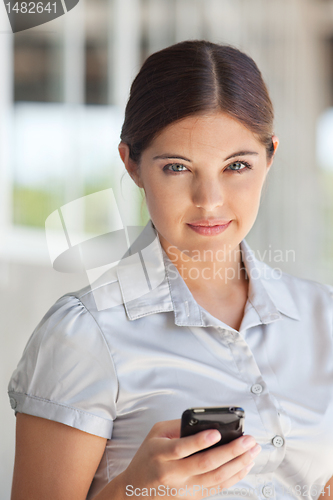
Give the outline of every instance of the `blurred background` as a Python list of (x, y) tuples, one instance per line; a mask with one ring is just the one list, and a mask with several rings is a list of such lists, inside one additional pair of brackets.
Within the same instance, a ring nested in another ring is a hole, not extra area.
[(80, 0), (79, 4), (67, 14), (39, 27), (12, 34), (4, 6), (0, 7), (0, 322), (1, 339), (0, 360), (1, 385), (0, 470), (0, 500), (10, 499), (15, 442), (15, 419), (7, 394), (8, 381), (33, 330), (49, 308), (61, 295), (88, 285), (85, 273), (61, 274), (52, 268), (45, 237), (45, 220), (56, 209), (87, 194), (110, 188), (124, 199), (133, 221), (144, 226), (149, 216), (146, 208), (140, 211), (142, 194), (125, 171), (118, 154), (117, 146), (130, 84), (146, 57), (155, 51), (182, 40), (201, 38), (220, 43), (229, 43), (249, 54), (257, 63), (267, 85), (275, 108), (275, 133), (280, 139), (279, 149), (266, 183), (257, 220), (246, 239), (258, 258), (291, 274), (333, 285), (333, 0)]

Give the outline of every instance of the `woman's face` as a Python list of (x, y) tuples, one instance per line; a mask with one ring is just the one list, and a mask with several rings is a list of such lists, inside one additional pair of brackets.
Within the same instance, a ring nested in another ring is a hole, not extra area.
[[(248, 233), (255, 222), (259, 207), (262, 188), (272, 160), (268, 163), (266, 157), (266, 149), (247, 128), (227, 114), (218, 112), (208, 115), (194, 115), (171, 124), (164, 129), (142, 153), (140, 167), (136, 172), (128, 159), (128, 147), (121, 142), (119, 149), (122, 158), (129, 172), (139, 187), (144, 187), (147, 205), (151, 219), (159, 234), (162, 246), (168, 252), (171, 246), (175, 246), (189, 257), (196, 256), (204, 250), (220, 250), (223, 246), (231, 252)], [(188, 225), (202, 219), (220, 219), (231, 222), (223, 232), (210, 236), (199, 234)], [(279, 141), (273, 136), (276, 150)]]

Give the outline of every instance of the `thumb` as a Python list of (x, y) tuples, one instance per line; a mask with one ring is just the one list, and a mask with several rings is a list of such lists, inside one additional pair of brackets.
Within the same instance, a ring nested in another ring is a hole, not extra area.
[(175, 419), (173, 420), (161, 421), (156, 424), (155, 425), (154, 431), (151, 435), (151, 437), (165, 438), (168, 439), (180, 438), (181, 423), (181, 419)]

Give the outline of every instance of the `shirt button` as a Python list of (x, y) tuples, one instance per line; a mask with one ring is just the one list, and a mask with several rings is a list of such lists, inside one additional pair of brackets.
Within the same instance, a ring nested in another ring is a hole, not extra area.
[(280, 436), (275, 436), (272, 441), (272, 442), (275, 447), (279, 447), (283, 446), (284, 442), (284, 439)]
[(274, 490), (273, 486), (268, 486), (268, 485), (263, 487), (262, 492), (265, 498), (270, 498), (274, 496)]
[(10, 404), (12, 409), (15, 409), (17, 406), (17, 402), (14, 398), (10, 397)]
[(251, 388), (252, 393), (256, 394), (260, 394), (263, 390), (263, 388), (261, 384), (254, 384)]

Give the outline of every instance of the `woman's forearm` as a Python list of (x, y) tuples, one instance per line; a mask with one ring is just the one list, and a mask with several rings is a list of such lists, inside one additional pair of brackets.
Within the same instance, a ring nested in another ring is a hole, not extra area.
[(324, 490), (322, 494), (320, 494), (319, 499), (333, 499), (333, 476), (332, 476), (325, 486)]

